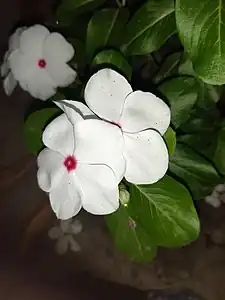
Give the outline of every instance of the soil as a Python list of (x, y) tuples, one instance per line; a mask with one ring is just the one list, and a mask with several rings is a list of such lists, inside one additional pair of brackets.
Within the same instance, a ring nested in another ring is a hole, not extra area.
[[(108, 291), (116, 291), (115, 297), (123, 299), (131, 295), (141, 298), (152, 300), (198, 300), (202, 299), (215, 300), (224, 300), (225, 287), (224, 283), (225, 273), (225, 207), (215, 209), (202, 202), (199, 209), (202, 227), (201, 235), (197, 241), (185, 248), (172, 250), (160, 249), (158, 256), (152, 263), (143, 265), (132, 262), (115, 249), (113, 242), (104, 224), (103, 219), (82, 213), (80, 217), (85, 229), (77, 238), (82, 250), (79, 254), (70, 254), (60, 257), (55, 254), (53, 242), (48, 239), (47, 231), (56, 221), (48, 205), (48, 197), (37, 187), (36, 176), (36, 159), (28, 154), (23, 136), (23, 121), (26, 110), (35, 100), (19, 89), (10, 97), (6, 96), (1, 88), (0, 90), (0, 206), (0, 223), (1, 253), (2, 260), (0, 278), (3, 276), (4, 280), (0, 280), (0, 290), (7, 286), (8, 296), (10, 288), (6, 283), (6, 277), (1, 274), (10, 274), (8, 278), (12, 285), (19, 286), (21, 291), (23, 284), (13, 272), (26, 264), (26, 276), (34, 280), (29, 286), (40, 295), (41, 288), (38, 284), (40, 278), (44, 278), (45, 282), (61, 283), (65, 278), (80, 290), (87, 293), (87, 298), (95, 295), (98, 286), (107, 286), (100, 280), (102, 279), (136, 288), (119, 287), (115, 285), (110, 285)], [(26, 1), (7, 0), (2, 5), (4, 9), (0, 9), (0, 33), (1, 39), (0, 50), (1, 58), (5, 50), (8, 36), (15, 24), (22, 19), (45, 19), (49, 13), (34, 8), (48, 6), (45, 1), (38, 1), (30, 9)], [(73, 294), (69, 295), (70, 288), (59, 292), (57, 284), (53, 286), (57, 296), (46, 296), (46, 299), (71, 299)], [(35, 296), (31, 289), (29, 296), (35, 300)], [(4, 300), (15, 298), (2, 296)], [(25, 284), (23, 290), (28, 291)], [(94, 279), (90, 275), (95, 277), (100, 279)]]

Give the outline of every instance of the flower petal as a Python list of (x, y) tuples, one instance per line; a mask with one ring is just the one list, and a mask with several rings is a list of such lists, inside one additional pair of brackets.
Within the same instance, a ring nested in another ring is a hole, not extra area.
[(30, 27), (22, 32), (20, 38), (20, 49), (24, 54), (29, 55), (38, 59), (42, 58), (44, 42), (49, 35), (50, 35), (49, 30), (45, 27), (41, 25), (35, 25), (31, 27)]
[(168, 153), (167, 148), (160, 134), (153, 130), (146, 130), (141, 132), (132, 134), (124, 133), (125, 145), (126, 171), (125, 176), (126, 180), (132, 183), (137, 184), (148, 184), (156, 182), (164, 176), (168, 168)]
[(74, 50), (71, 44), (60, 34), (56, 32), (49, 34), (44, 43), (44, 57), (48, 60), (46, 61), (50, 61), (53, 63), (57, 63), (57, 61), (66, 63), (67, 62), (71, 60), (74, 55)]
[(151, 128), (157, 130), (163, 135), (169, 127), (170, 121), (170, 110), (168, 106), (161, 99), (157, 97), (153, 94), (146, 92), (139, 91), (135, 91), (127, 96), (125, 103), (123, 112), (120, 121), (123, 131), (132, 133), (133, 132), (138, 132), (142, 130)]
[(82, 199), (83, 208), (87, 211), (93, 214), (98, 215), (102, 215), (109, 214), (117, 210), (119, 206), (119, 195), (118, 184), (115, 176), (113, 172), (110, 168), (105, 165), (96, 165), (80, 164), (77, 170), (77, 176), (79, 180), (81, 189)]
[(121, 75), (115, 71), (111, 69), (102, 69), (92, 76), (89, 80), (85, 88), (84, 94), (85, 96), (85, 100), (90, 109), (100, 117), (107, 120), (115, 123), (119, 121), (123, 108), (126, 96), (132, 92), (132, 88), (126, 79)]
[(48, 235), (50, 239), (58, 239), (63, 236), (63, 233), (60, 227), (59, 226), (55, 226), (53, 227), (48, 231)]
[(69, 220), (61, 220), (60, 223), (60, 227), (63, 233), (67, 233), (69, 230), (70, 224), (71, 226), (72, 219), (67, 219)]
[(74, 237), (70, 235), (68, 236), (69, 242), (69, 246), (71, 251), (76, 252), (82, 251), (81, 250), (81, 248), (77, 241), (73, 238)]
[(62, 236), (61, 238), (57, 240), (55, 247), (55, 250), (58, 255), (62, 255), (66, 253), (68, 251), (69, 243), (69, 237), (67, 236)]
[(75, 79), (77, 75), (76, 71), (75, 71), (70, 67), (66, 64), (59, 61), (52, 61), (48, 60), (46, 69), (49, 75), (58, 87), (65, 87), (71, 84)]
[(70, 230), (72, 234), (77, 234), (81, 232), (83, 228), (82, 224), (80, 220), (75, 220), (71, 223)]
[(57, 186), (64, 174), (65, 170), (63, 167), (64, 158), (58, 153), (49, 149), (45, 148), (45, 149), (41, 151), (37, 158), (37, 163), (39, 168), (38, 170), (37, 177), (38, 183), (41, 189), (47, 192), (51, 191), (55, 186)]
[(65, 173), (59, 184), (53, 189), (51, 191), (49, 195), (51, 205), (53, 210), (57, 217), (58, 218), (62, 220), (66, 220), (69, 219), (78, 214), (82, 206), (81, 198), (80, 193), (80, 189), (75, 176), (74, 177), (74, 173), (75, 172)]
[(3, 77), (7, 75), (10, 70), (8, 59), (8, 58), (10, 54), (10, 52), (8, 51), (4, 54), (3, 61), (3, 62), (1, 66), (1, 77)]
[(124, 141), (123, 137), (122, 132), (118, 127), (111, 124), (107, 122), (99, 120), (85, 120), (81, 122), (78, 122), (75, 127), (75, 136), (76, 144), (75, 155), (78, 161), (93, 164), (105, 164), (109, 166), (114, 171), (117, 178), (119, 183), (124, 176), (125, 170), (125, 160), (123, 155), (124, 147)]
[(76, 116), (74, 119), (71, 115), (73, 114), (74, 115), (73, 111), (75, 111), (85, 119), (94, 119), (98, 118), (86, 105), (81, 102), (70, 100), (66, 100), (66, 99), (64, 100), (54, 101), (54, 103), (66, 113), (69, 118), (70, 115), (70, 119), (73, 124), (74, 124), (78, 121), (82, 119), (81, 118), (77, 118), (77, 113)]
[(44, 144), (49, 148), (60, 153), (65, 156), (74, 154), (74, 136), (73, 127), (71, 123), (65, 114), (63, 114), (53, 120), (45, 129), (43, 133), (42, 139)]
[(45, 69), (38, 68), (36, 60), (32, 58), (27, 55), (23, 55), (19, 50), (14, 50), (9, 57), (9, 62), (11, 70), (15, 78), (20, 84), (23, 89), (28, 92), (34, 97), (43, 100), (47, 99), (55, 94), (56, 90), (55, 91), (56, 86), (54, 82), (45, 70)]
[(16, 87), (17, 83), (17, 82), (12, 73), (11, 71), (6, 77), (3, 82), (3, 85), (6, 95), (10, 96)]
[(22, 33), (27, 27), (19, 27), (21, 28), (17, 28), (15, 32), (10, 36), (9, 41), (9, 51), (11, 52), (19, 48), (20, 46), (20, 37)]

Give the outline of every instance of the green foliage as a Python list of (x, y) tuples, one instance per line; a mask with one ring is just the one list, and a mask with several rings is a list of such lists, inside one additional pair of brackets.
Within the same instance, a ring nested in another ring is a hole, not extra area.
[(29, 152), (36, 155), (42, 148), (43, 147), (42, 138), (42, 133), (45, 127), (60, 111), (59, 109), (55, 107), (56, 108), (46, 108), (35, 112), (30, 115), (27, 119), (25, 123), (24, 129), (25, 139)]
[(169, 176), (165, 176), (162, 180), (154, 184), (148, 185), (132, 185), (130, 191), (131, 196), (130, 205), (131, 214), (136, 222), (142, 224), (142, 226), (151, 237), (151, 241), (158, 245), (166, 247), (181, 247), (191, 242), (196, 239), (199, 233), (199, 220), (190, 195), (187, 189)]
[(176, 133), (170, 126), (166, 132), (163, 137), (166, 143), (170, 157), (171, 156), (174, 154), (176, 147)]
[(194, 69), (196, 73), (201, 79), (207, 83), (220, 85), (225, 83), (225, 16), (224, 12), (225, 8), (225, 4), (223, 0), (177, 0), (176, 3), (176, 20), (177, 26), (181, 40), (193, 63)]

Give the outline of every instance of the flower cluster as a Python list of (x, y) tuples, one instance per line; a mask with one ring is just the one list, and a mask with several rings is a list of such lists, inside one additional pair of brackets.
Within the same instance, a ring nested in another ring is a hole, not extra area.
[(212, 192), (211, 195), (205, 197), (205, 202), (216, 208), (220, 207), (222, 203), (225, 203), (225, 184), (220, 184), (216, 186), (215, 187)]
[(38, 156), (38, 182), (40, 187), (49, 194), (51, 205), (58, 218), (67, 219), (77, 214), (82, 207), (87, 211), (93, 214), (101, 215), (109, 214), (117, 210), (119, 206), (119, 192), (118, 185), (124, 176), (128, 182), (136, 184), (148, 184), (156, 182), (164, 176), (168, 167), (168, 152), (162, 136), (168, 128), (170, 121), (170, 111), (167, 105), (153, 94), (140, 91), (133, 91), (129, 83), (123, 76), (111, 69), (106, 68), (99, 71), (90, 78), (85, 88), (84, 95), (87, 106), (80, 102), (68, 100), (62, 100), (55, 103), (62, 109), (64, 113), (51, 122), (43, 132), (43, 142), (46, 147)]
[(71, 60), (74, 55), (74, 49), (65, 39), (61, 34), (55, 32), (51, 34), (46, 27), (39, 25), (35, 25), (28, 28), (24, 27), (18, 28), (10, 38), (9, 41), (9, 49), (5, 54), (3, 63), (1, 67), (1, 76), (5, 78), (3, 83), (6, 94), (9, 95), (13, 92), (18, 82), (23, 90), (27, 91), (34, 97), (42, 100), (46, 100), (55, 94), (57, 87), (65, 87), (72, 83), (76, 77), (76, 72), (66, 64)]

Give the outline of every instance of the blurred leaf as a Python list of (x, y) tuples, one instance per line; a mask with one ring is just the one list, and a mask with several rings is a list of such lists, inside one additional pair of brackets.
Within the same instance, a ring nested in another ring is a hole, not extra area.
[(200, 200), (211, 192), (212, 188), (217, 184), (221, 182), (221, 179), (217, 172), (211, 163), (202, 156), (198, 154), (190, 148), (183, 144), (177, 143), (176, 150), (173, 156), (171, 157), (169, 165), (169, 170), (186, 184), (192, 193), (195, 200)]
[(196, 75), (193, 69), (193, 65), (192, 62), (189, 57), (187, 53), (185, 52), (184, 52), (181, 57), (181, 60), (179, 66), (178, 71), (180, 75), (188, 75), (193, 76), (195, 77)]
[(175, 151), (176, 145), (176, 132), (170, 127), (169, 127), (163, 137), (166, 143), (168, 150), (170, 156), (172, 156)]
[(24, 126), (24, 130), (26, 143), (30, 152), (35, 155), (42, 149), (43, 145), (42, 140), (42, 136), (43, 130), (45, 127), (49, 122), (51, 120), (60, 112), (60, 109), (56, 108), (47, 108), (40, 110), (31, 114), (27, 119)]
[(119, 48), (121, 42), (124, 38), (124, 26), (127, 21), (129, 17), (129, 11), (124, 8), (118, 9), (108, 8), (100, 11), (96, 12), (88, 24), (86, 46), (86, 52), (89, 58), (93, 57), (99, 50), (103, 50), (106, 46), (109, 47), (115, 47)]
[(195, 72), (204, 82), (211, 84), (220, 85), (225, 84), (225, 13), (224, 15), (225, 7), (225, 2), (221, 0), (210, 0), (212, 1), (204, 0), (176, 0), (176, 19), (179, 35), (183, 43), (185, 49), (188, 53), (192, 61)]
[(149, 262), (153, 260), (156, 255), (157, 251), (157, 247), (151, 243), (151, 238), (143, 229), (140, 225), (133, 220), (129, 214), (129, 208), (122, 205), (120, 207), (115, 213), (105, 216), (106, 223), (114, 238), (114, 241), (119, 250), (120, 250), (125, 254), (131, 259), (138, 262)]
[(95, 65), (110, 65), (114, 66), (114, 68), (120, 70), (118, 71), (122, 72), (130, 81), (132, 73), (132, 69), (131, 67), (124, 56), (119, 52), (114, 50), (106, 50), (97, 54), (94, 59), (92, 64)]
[(150, 185), (131, 185), (130, 193), (131, 195), (131, 200), (130, 200), (133, 219), (141, 224), (151, 238), (152, 242), (158, 245), (166, 247), (181, 247), (191, 242), (197, 238), (199, 233), (199, 220), (190, 195), (187, 189), (169, 176), (166, 176), (158, 182)]
[(179, 63), (181, 58), (181, 52), (175, 52), (166, 57), (161, 66), (159, 70), (154, 79), (154, 83), (158, 84), (161, 81), (173, 75), (177, 74), (178, 68)]
[(198, 97), (198, 84), (194, 78), (188, 77), (176, 77), (164, 82), (159, 86), (159, 90), (165, 95), (170, 105), (172, 116), (172, 123), (176, 129), (182, 124), (186, 122), (189, 117), (189, 114), (196, 102)]
[(214, 153), (213, 160), (215, 164), (222, 175), (223, 174), (225, 177), (225, 122), (224, 124), (218, 133), (218, 137), (216, 143), (215, 151)]
[(122, 49), (123, 52), (128, 55), (137, 55), (148, 54), (156, 50), (161, 47), (164, 42), (173, 34), (175, 33), (176, 29), (175, 19), (174, 12), (174, 0), (150, 0), (143, 4), (140, 8), (134, 15), (130, 21), (127, 25), (127, 31)]

